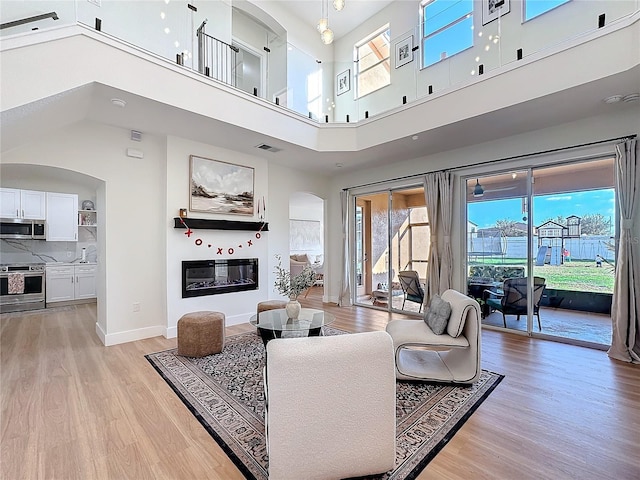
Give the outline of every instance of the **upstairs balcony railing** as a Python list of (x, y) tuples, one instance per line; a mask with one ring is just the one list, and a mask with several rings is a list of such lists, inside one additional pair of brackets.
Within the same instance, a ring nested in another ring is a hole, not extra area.
[[(223, 1), (200, 2), (197, 7), (183, 0), (148, 0), (144, 2), (116, 0), (48, 0), (40, 11), (33, 11), (41, 2), (7, 2), (0, 11), (0, 38), (79, 23), (116, 38), (209, 78), (213, 86), (220, 82), (321, 123), (355, 123), (412, 103), (475, 83), (500, 70), (514, 67), (593, 38), (603, 28), (634, 19), (640, 9), (640, 0), (569, 2), (526, 23), (515, 10), (522, 2), (511, 2), (511, 10), (487, 22), (480, 10), (484, 2), (475, 2), (472, 17), (472, 46), (454, 54), (448, 53), (446, 45), (433, 62), (433, 55), (424, 56), (423, 40), (424, 25), (418, 23), (407, 31), (389, 36), (390, 60), (384, 67), (389, 77), (386, 87), (358, 97), (359, 81), (357, 64), (352, 61), (339, 62), (316, 59), (288, 41), (285, 35), (277, 35), (262, 23), (242, 14)], [(337, 39), (332, 47), (337, 58), (351, 58), (354, 46)], [(420, 4), (416, 0), (416, 20)], [(361, 65), (368, 60), (360, 58)]]

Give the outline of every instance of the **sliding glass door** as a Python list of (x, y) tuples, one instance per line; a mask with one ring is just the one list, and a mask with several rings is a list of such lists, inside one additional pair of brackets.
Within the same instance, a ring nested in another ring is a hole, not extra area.
[(466, 179), (467, 245), (467, 293), (478, 300), (482, 307), (484, 326), (525, 332), (529, 334), (567, 339), (575, 343), (609, 345), (611, 336), (610, 308), (613, 289), (615, 258), (615, 200), (613, 158), (594, 160), (503, 172)]
[(352, 281), (355, 286), (353, 302), (359, 305), (417, 314), (423, 310), (422, 302), (407, 300), (406, 291), (399, 277), (400, 272), (414, 272), (423, 289), (426, 278), (430, 231), (427, 218), (423, 185), (401, 188), (356, 195), (354, 216), (355, 220), (355, 243), (353, 264), (354, 277)]

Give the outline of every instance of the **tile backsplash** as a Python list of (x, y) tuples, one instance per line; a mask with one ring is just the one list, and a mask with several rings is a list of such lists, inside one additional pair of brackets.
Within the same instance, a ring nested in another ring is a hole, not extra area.
[(26, 240), (0, 239), (0, 263), (4, 264), (13, 263), (36, 263), (61, 262), (76, 263), (80, 261), (82, 257), (82, 248), (86, 248), (86, 260), (89, 262), (97, 262), (97, 257), (96, 248), (95, 229), (79, 228), (78, 233), (78, 242), (52, 242), (41, 240)]

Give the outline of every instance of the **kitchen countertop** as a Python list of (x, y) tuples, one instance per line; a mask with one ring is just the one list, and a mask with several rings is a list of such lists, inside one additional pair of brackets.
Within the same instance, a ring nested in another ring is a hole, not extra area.
[(86, 265), (97, 265), (97, 262), (87, 262), (83, 263), (77, 262), (48, 262), (47, 261), (46, 266), (65, 266)]

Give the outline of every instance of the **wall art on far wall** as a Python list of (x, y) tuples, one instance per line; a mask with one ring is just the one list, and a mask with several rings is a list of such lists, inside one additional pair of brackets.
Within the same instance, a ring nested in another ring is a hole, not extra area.
[(350, 69), (347, 70), (337, 75), (336, 80), (336, 90), (338, 96), (350, 90)]
[(413, 35), (411, 35), (401, 40), (395, 44), (395, 68), (398, 68), (404, 65), (413, 61)]
[(190, 210), (196, 212), (244, 215), (254, 215), (254, 172), (253, 168), (191, 155), (190, 160)]
[(510, 0), (482, 0), (482, 24), (485, 25), (495, 20), (500, 16), (507, 14), (510, 10)]
[(289, 234), (290, 244), (290, 252), (298, 252), (298, 253), (306, 251), (317, 253), (322, 251), (322, 229), (320, 221), (306, 220), (300, 220), (290, 219), (290, 230)]

